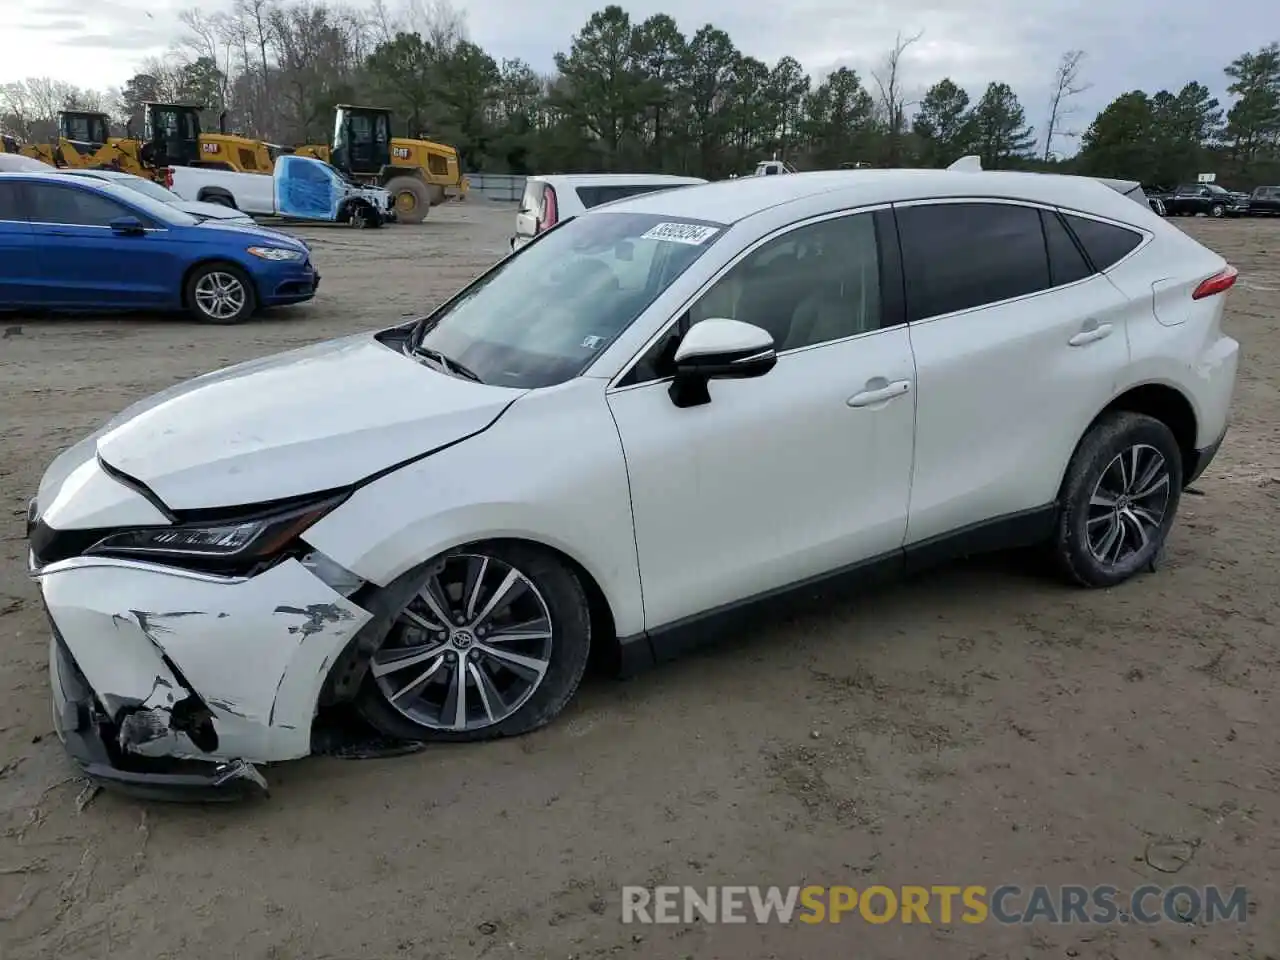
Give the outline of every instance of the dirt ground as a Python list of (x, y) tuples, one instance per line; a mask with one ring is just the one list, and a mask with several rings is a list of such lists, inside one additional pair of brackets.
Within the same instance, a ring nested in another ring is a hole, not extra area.
[[(214, 808), (147, 805), (101, 793), (88, 803), (51, 729), (45, 630), (35, 587), (24, 575), (23, 507), (53, 455), (131, 401), (202, 371), (310, 341), (387, 324), (442, 299), (504, 250), (513, 211), (476, 200), (435, 211), (425, 224), (374, 231), (307, 229), (324, 282), (318, 300), (237, 328), (204, 328), (179, 320), (8, 320), (0, 347), (0, 903), (0, 959), (133, 957), (265, 960), (467, 960), (471, 958), (1048, 958), (1269, 958), (1280, 956), (1280, 754), (1275, 729), (1280, 658), (1280, 417), (1280, 221), (1180, 222), (1243, 271), (1230, 300), (1228, 329), (1244, 346), (1232, 432), (1195, 496), (1186, 496), (1163, 569), (1112, 591), (1066, 589), (1004, 557), (956, 565), (871, 597), (832, 598), (806, 615), (761, 626), (735, 643), (625, 682), (592, 679), (559, 722), (523, 739), (374, 761), (308, 760), (267, 770), (273, 793), (263, 802)], [(1246, 885), (1252, 912), (1245, 925), (865, 925), (622, 925), (621, 886), (653, 884), (975, 884)]]

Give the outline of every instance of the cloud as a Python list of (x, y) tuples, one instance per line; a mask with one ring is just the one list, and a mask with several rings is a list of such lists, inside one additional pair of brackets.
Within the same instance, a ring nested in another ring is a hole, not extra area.
[[(1224, 66), (1239, 54), (1274, 38), (1257, 34), (1256, 26), (1276, 23), (1275, 0), (1219, 0), (1211, 5), (1185, 0), (863, 0), (680, 0), (638, 0), (623, 4), (636, 23), (657, 12), (670, 12), (687, 35), (709, 22), (727, 31), (740, 50), (771, 63), (788, 54), (799, 60), (815, 81), (837, 66), (854, 67), (868, 84), (898, 34), (924, 33), (903, 58), (903, 77), (912, 98), (918, 98), (928, 86), (947, 75), (978, 98), (989, 81), (1007, 82), (1021, 98), (1031, 122), (1042, 127), (1054, 70), (1063, 51), (1077, 48), (1087, 51), (1081, 76), (1093, 86), (1076, 100), (1073, 123), (1082, 126), (1114, 97), (1130, 89), (1176, 89), (1196, 79), (1225, 100)], [(6, 57), (0, 61), (0, 82), (53, 73), (80, 86), (121, 85), (146, 57), (160, 53), (179, 36), (178, 11), (198, 4), (206, 12), (229, 8), (230, 0), (98, 0), (82, 5), (68, 0), (0, 0), (0, 30), (6, 37)], [(555, 52), (568, 50), (572, 36), (607, 0), (569, 0), (533, 5), (524, 0), (452, 0), (465, 13), (471, 37), (498, 59), (520, 57), (542, 72), (551, 72)], [(352, 0), (369, 7), (373, 0)]]

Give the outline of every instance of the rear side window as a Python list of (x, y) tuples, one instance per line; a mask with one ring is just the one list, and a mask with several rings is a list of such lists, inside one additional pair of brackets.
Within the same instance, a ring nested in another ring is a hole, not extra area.
[(30, 220), (37, 223), (105, 227), (109, 226), (112, 220), (129, 215), (129, 211), (112, 199), (96, 193), (69, 187), (44, 184), (29, 184), (29, 192), (32, 208)]
[(956, 203), (906, 207), (896, 210), (903, 258), (909, 320), (919, 320), (1038, 292), (1051, 286), (1048, 257), (1038, 209), (1010, 204)]
[(577, 196), (586, 209), (617, 200), (671, 188), (674, 184), (611, 184), (607, 185), (584, 186), (576, 188)]
[(25, 221), (21, 210), (18, 183), (0, 183), (0, 222), (9, 221)]
[(1104, 271), (1129, 254), (1142, 242), (1142, 235), (1133, 230), (1067, 214), (1064, 218), (1097, 271)]
[(1058, 286), (1074, 282), (1091, 275), (1093, 271), (1060, 218), (1055, 212), (1041, 210), (1041, 215), (1049, 261), (1052, 286)]

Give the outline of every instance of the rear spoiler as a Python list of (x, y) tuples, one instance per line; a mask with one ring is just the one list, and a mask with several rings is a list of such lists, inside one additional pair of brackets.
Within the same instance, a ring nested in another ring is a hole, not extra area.
[[(1144, 206), (1149, 206), (1149, 202), (1139, 181), (1104, 178), (1093, 178), (1106, 186)], [(946, 168), (950, 171), (969, 172), (982, 172), (980, 156), (968, 155), (959, 159)]]

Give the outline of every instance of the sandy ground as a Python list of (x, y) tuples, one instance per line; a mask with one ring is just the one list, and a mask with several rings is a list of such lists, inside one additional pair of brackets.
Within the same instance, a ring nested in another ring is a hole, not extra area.
[[(268, 771), (274, 793), (264, 802), (214, 809), (142, 804), (102, 794), (87, 804), (50, 727), (43, 618), (24, 568), (23, 510), (44, 466), (60, 449), (136, 398), (222, 364), (389, 322), (440, 300), (503, 251), (512, 211), (475, 202), (436, 211), (424, 225), (373, 232), (309, 229), (324, 282), (319, 299), (239, 328), (203, 328), (178, 320), (30, 320), (0, 339), (0, 642), (0, 958), (117, 957), (290, 960), (417, 958), (965, 958), (1273, 958), (1280, 953), (1280, 754), (1275, 733), (1280, 567), (1275, 545), (1280, 515), (1280, 221), (1182, 223), (1241, 267), (1243, 281), (1230, 296), (1229, 328), (1244, 350), (1233, 430), (1218, 460), (1184, 504), (1164, 569), (1113, 591), (1081, 592), (1025, 571), (1009, 558), (957, 565), (870, 598), (834, 598), (798, 619), (764, 624), (737, 643), (624, 683), (596, 678), (556, 724), (519, 740), (374, 761), (308, 760)], [(899, 925), (622, 925), (622, 884), (1109, 884), (1128, 890), (1145, 883), (1248, 886), (1252, 913), (1245, 925)], [(1191, 859), (1176, 875), (1171, 870), (1177, 842)]]

